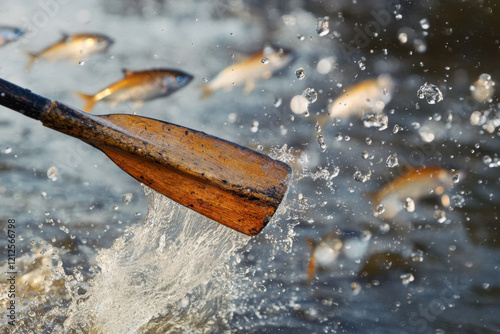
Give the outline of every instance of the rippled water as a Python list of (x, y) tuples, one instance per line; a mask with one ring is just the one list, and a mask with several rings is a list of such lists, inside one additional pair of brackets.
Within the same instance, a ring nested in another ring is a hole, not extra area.
[[(94, 113), (131, 112), (191, 127), (267, 152), (291, 164), (295, 179), (275, 221), (260, 234), (250, 239), (210, 222), (142, 188), (98, 151), (2, 107), (0, 114), (0, 205), (1, 247), (7, 246), (7, 219), (16, 219), (18, 317), (23, 319), (14, 329), (3, 322), (0, 327), (11, 332), (150, 332), (327, 333), (334, 332), (415, 333), (432, 332), (442, 333), (499, 332), (499, 206), (500, 191), (498, 93), (493, 93), (478, 79), (499, 81), (497, 65), (499, 32), (497, 3), (488, 1), (370, 2), (292, 2), (288, 3), (227, 1), (201, 3), (156, 1), (88, 1), (83, 4), (50, 0), (0, 3), (0, 24), (31, 28), (22, 40), (0, 47), (0, 77), (78, 108), (84, 105), (72, 91), (94, 92), (121, 78), (121, 68), (144, 69), (163, 66), (185, 71), (195, 76), (193, 82), (172, 96), (146, 103), (138, 109), (129, 103), (112, 107), (103, 102), (96, 105)], [(445, 207), (439, 195), (410, 200), (393, 219), (376, 218), (369, 196), (411, 168), (427, 165), (460, 170), (459, 182), (445, 191), (451, 205)], [(198, 87), (246, 53), (259, 50), (267, 43), (294, 50), (298, 59), (271, 79), (258, 81), (253, 92), (244, 95), (242, 87), (217, 91), (208, 99), (201, 99)], [(383, 115), (371, 118), (352, 116), (337, 121), (326, 116), (328, 107), (348, 86), (388, 73), (395, 82), (392, 99), (384, 101)], [(105, 33), (116, 41), (107, 53), (92, 56), (80, 65), (69, 62), (51, 63), (40, 61), (27, 73), (25, 51), (37, 51), (60, 38), (61, 32), (83, 32)], [(307, 113), (294, 113), (290, 105), (293, 96), (306, 96)], [(315, 270), (307, 281), (312, 244), (314, 248)], [(0, 300), (3, 316), (8, 302), (5, 283)], [(5, 255), (1, 258), (2, 273), (7, 272)]]

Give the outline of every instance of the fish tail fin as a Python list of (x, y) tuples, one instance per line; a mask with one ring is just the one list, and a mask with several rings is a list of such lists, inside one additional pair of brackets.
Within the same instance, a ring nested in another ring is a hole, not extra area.
[(29, 60), (25, 68), (25, 71), (29, 71), (30, 69), (33, 65), (38, 59), (38, 55), (34, 53), (29, 52), (25, 52), (25, 53), (29, 58)]
[(90, 95), (77, 92), (75, 92), (75, 96), (76, 95), (82, 99), (84, 100), (85, 104), (83, 111), (89, 113), (97, 102), (94, 95)]
[(309, 238), (306, 238), (306, 240), (309, 245), (311, 249), (308, 266), (307, 277), (307, 283), (311, 283), (314, 276), (316, 265), (316, 259), (314, 255), (315, 247), (316, 249), (316, 244), (313, 239)]
[(205, 99), (211, 96), (213, 92), (213, 89), (208, 84), (204, 84), (199, 86), (199, 87), (202, 91), (202, 99)]

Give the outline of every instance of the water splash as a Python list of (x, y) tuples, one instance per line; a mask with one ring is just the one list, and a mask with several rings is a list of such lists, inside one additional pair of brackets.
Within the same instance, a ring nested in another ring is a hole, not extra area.
[(221, 305), (227, 302), (230, 281), (223, 274), (225, 270), (223, 265), (236, 250), (248, 242), (249, 237), (202, 217), (195, 213), (182, 207), (149, 188), (145, 188), (149, 204), (148, 212), (143, 223), (135, 228), (130, 237), (125, 236), (117, 239), (112, 248), (100, 251), (96, 261), (101, 270), (94, 279), (88, 293), (88, 298), (82, 303), (73, 303), (70, 308), (70, 316), (65, 323), (65, 328), (106, 333), (119, 333), (143, 331), (152, 326), (170, 330), (184, 328), (203, 330), (225, 321), (226, 315)]
[(92, 264), (84, 263), (78, 248), (79, 262), (73, 261), (66, 250), (55, 247), (42, 240), (32, 252), (19, 259), (19, 263), (35, 264), (34, 268), (20, 266), (20, 280), (25, 291), (19, 302), (19, 321), (15, 327), (16, 333), (49, 330), (53, 333), (119, 333), (187, 331), (195, 333), (217, 328), (222, 330), (227, 329), (229, 320), (234, 310), (231, 306), (232, 294), (235, 289), (234, 270), (235, 262), (230, 258), (235, 252), (249, 241), (250, 237), (223, 226), (179, 205), (153, 190), (145, 187), (145, 192), (148, 198), (148, 213), (141, 224), (130, 227), (127, 232), (116, 240), (111, 248), (100, 250), (90, 270), (85, 270)]

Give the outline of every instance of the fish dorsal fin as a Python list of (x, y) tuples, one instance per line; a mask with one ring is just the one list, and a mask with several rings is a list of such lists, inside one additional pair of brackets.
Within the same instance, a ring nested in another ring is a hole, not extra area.
[(67, 41), (71, 36), (67, 33), (63, 31), (61, 31), (61, 41)]
[(134, 74), (134, 71), (127, 69), (123, 68), (122, 71), (122, 72), (124, 76), (124, 77), (128, 77)]

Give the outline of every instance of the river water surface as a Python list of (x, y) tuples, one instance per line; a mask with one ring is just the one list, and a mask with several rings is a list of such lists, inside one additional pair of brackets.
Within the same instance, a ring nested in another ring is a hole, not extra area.
[[(0, 76), (36, 93), (81, 109), (84, 104), (73, 92), (93, 93), (122, 77), (122, 68), (137, 70), (162, 67), (184, 70), (195, 77), (188, 86), (168, 97), (148, 102), (139, 107), (129, 102), (113, 106), (100, 101), (93, 113), (134, 113), (197, 129), (264, 152), (289, 163), (295, 171), (290, 190), (274, 220), (257, 237), (249, 238), (182, 208), (141, 185), (119, 169), (99, 151), (7, 109), (0, 108), (0, 236), (2, 285), (0, 329), (7, 333), (219, 333), (496, 333), (500, 331), (500, 275), (499, 226), (500, 170), (498, 92), (481, 101), (471, 94), (470, 86), (484, 73), (499, 81), (500, 9), (495, 1), (267, 1), (176, 2), (163, 0), (70, 2), (59, 0), (4, 1), (0, 5), (0, 25), (17, 26), (27, 31), (20, 40), (0, 47)], [(269, 44), (293, 51), (296, 59), (269, 79), (257, 81), (254, 90), (246, 94), (243, 86), (219, 90), (204, 100), (199, 86), (214, 78), (221, 70)], [(456, 172), (452, 186), (417, 199), (415, 193), (418, 182), (410, 188), (405, 211), (401, 202), (393, 214), (372, 206), (371, 195), (407, 171), (432, 166)], [(328, 105), (349, 87), (380, 76), (390, 78), (393, 88), (373, 97), (384, 101), (382, 124), (353, 115), (337, 119), (328, 116)], [(38, 51), (69, 33), (100, 32), (115, 40), (110, 49), (78, 63), (37, 61), (28, 72), (26, 52)], [(8, 221), (15, 219), (16, 298), (8, 297), (7, 272)], [(291, 111), (290, 100), (311, 87), (318, 94), (305, 113), (297, 114)], [(16, 324), (8, 325), (8, 304), (15, 300)], [(436, 86), (421, 100), (417, 93), (425, 83)]]

